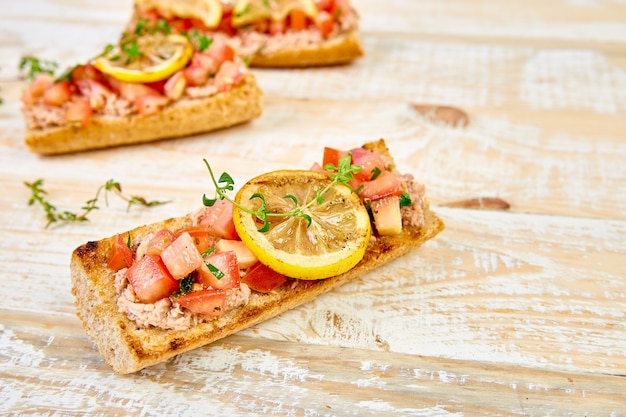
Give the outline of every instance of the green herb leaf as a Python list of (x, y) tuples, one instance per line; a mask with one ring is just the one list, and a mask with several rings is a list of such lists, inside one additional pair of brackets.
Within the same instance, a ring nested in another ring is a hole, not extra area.
[(408, 192), (404, 192), (399, 198), (400, 207), (410, 206), (412, 204), (412, 200), (411, 197)]
[(20, 60), (19, 65), (19, 69), (26, 73), (26, 77), (31, 80), (35, 78), (36, 75), (40, 73), (45, 73), (53, 75), (58, 68), (59, 64), (53, 61), (40, 59), (33, 56), (23, 56)]
[(208, 262), (205, 262), (205, 264), (211, 273), (219, 280), (223, 278), (225, 274), (218, 268), (212, 264)]

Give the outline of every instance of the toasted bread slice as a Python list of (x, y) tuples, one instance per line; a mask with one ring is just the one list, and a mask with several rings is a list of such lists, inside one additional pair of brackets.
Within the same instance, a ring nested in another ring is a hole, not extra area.
[[(352, 269), (344, 274), (321, 280), (290, 280), (270, 293), (264, 294), (252, 291), (247, 305), (234, 309), (217, 319), (199, 324), (185, 330), (164, 330), (152, 327), (142, 328), (118, 310), (116, 290), (114, 284), (114, 274), (105, 266), (116, 236), (86, 243), (73, 251), (71, 259), (71, 273), (72, 287), (78, 316), (81, 320), (87, 333), (93, 340), (108, 364), (117, 372), (122, 374), (131, 373), (166, 360), (180, 353), (197, 348), (264, 321), (303, 304), (405, 254), (438, 234), (444, 227), (442, 220), (429, 208), (426, 200), (422, 200), (424, 218), (421, 225), (405, 226), (401, 235), (391, 236), (377, 236), (372, 239), (362, 260)], [(129, 232), (133, 241), (164, 228), (175, 230), (192, 224), (192, 217), (188, 215), (137, 228)], [(369, 149), (384, 153), (389, 169), (395, 166), (383, 140), (364, 146)]]
[(327, 40), (318, 45), (306, 47), (294, 48), (287, 48), (268, 53), (261, 51), (252, 58), (251, 65), (256, 67), (279, 68), (313, 67), (320, 66), (326, 66), (346, 64), (351, 62), (363, 55), (363, 50), (358, 35), (357, 31), (351, 31), (334, 37)]
[(68, 126), (38, 129), (26, 129), (25, 142), (31, 151), (42, 154), (60, 154), (148, 142), (169, 138), (181, 137), (220, 129), (247, 122), (261, 115), (261, 92), (253, 75), (247, 74), (243, 80), (229, 91), (219, 93), (206, 98), (192, 99), (186, 98), (167, 106), (162, 110), (152, 114), (144, 115), (135, 114), (127, 116), (94, 116), (85, 127)]

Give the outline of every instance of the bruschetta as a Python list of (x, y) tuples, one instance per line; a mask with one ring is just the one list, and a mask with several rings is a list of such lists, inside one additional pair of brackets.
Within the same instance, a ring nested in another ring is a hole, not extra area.
[(234, 199), (224, 199), (224, 193), (234, 188), (230, 176), (223, 174), (218, 181), (210, 172), (220, 197), (203, 197), (204, 205), (197, 212), (120, 233), (98, 241), (87, 242), (74, 250), (71, 257), (71, 279), (77, 314), (105, 360), (116, 373), (132, 373), (262, 322), (305, 303), (403, 255), (435, 236), (444, 228), (444, 223), (429, 207), (424, 187), (410, 175), (398, 173), (383, 139), (349, 150), (325, 149), (323, 158), (304, 171), (279, 171), (263, 174), (242, 186)]

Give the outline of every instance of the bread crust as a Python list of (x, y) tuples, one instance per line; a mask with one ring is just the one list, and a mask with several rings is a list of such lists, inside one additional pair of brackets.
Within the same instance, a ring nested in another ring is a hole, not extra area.
[(305, 48), (288, 48), (269, 53), (260, 52), (254, 56), (251, 62), (251, 66), (271, 68), (287, 68), (325, 66), (348, 64), (364, 54), (357, 31), (350, 31), (326, 40), (319, 45)]
[(262, 109), (260, 101), (262, 94), (252, 74), (246, 74), (242, 82), (230, 90), (206, 98), (196, 99), (185, 98), (166, 107), (161, 111), (149, 115), (111, 116), (94, 116), (85, 127), (68, 126), (40, 129), (27, 129), (24, 141), (32, 152), (48, 155), (59, 154), (148, 142), (169, 138), (180, 137), (220, 129), (247, 122), (261, 115)]
[[(77, 313), (87, 333), (94, 341), (101, 354), (114, 371), (121, 374), (131, 373), (161, 362), (186, 351), (200, 347), (269, 319), (314, 299), (320, 295), (356, 279), (378, 267), (402, 256), (438, 234), (444, 227), (443, 221), (424, 203), (424, 224), (419, 227), (405, 227), (401, 235), (377, 237), (371, 241), (363, 258), (354, 268), (344, 274), (321, 280), (290, 280), (272, 292), (265, 294), (252, 291), (247, 305), (230, 311), (218, 319), (197, 325), (185, 330), (165, 330), (153, 327), (141, 328), (118, 309), (113, 273), (106, 267), (107, 259), (116, 236), (83, 244), (73, 251), (70, 264), (72, 287)], [(164, 228), (175, 230), (192, 224), (191, 214), (157, 223), (139, 227), (128, 232), (133, 240)], [(389, 156), (388, 160), (392, 167), (394, 163)], [(369, 149), (375, 149), (380, 145), (374, 145)]]

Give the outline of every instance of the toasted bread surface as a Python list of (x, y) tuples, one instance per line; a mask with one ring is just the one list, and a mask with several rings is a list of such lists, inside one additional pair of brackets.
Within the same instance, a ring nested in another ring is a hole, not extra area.
[[(321, 295), (360, 277), (366, 273), (407, 253), (438, 234), (444, 227), (443, 221), (424, 202), (424, 224), (418, 227), (406, 227), (400, 235), (373, 238), (362, 260), (352, 270), (337, 276), (317, 281), (290, 280), (269, 294), (251, 292), (248, 305), (230, 311), (218, 319), (193, 326), (185, 330), (164, 330), (152, 327), (141, 328), (118, 309), (113, 274), (105, 265), (116, 236), (86, 243), (73, 251), (71, 261), (72, 291), (75, 297), (77, 313), (87, 333), (94, 341), (100, 352), (114, 371), (122, 374), (131, 373), (166, 360), (178, 354), (207, 344), (269, 319), (312, 300)], [(133, 241), (164, 228), (172, 230), (191, 225), (191, 215), (140, 227), (129, 232)], [(382, 140), (366, 145), (368, 149), (386, 152), (386, 144)], [(385, 156), (392, 167), (393, 161), (387, 152)]]
[(179, 137), (211, 131), (247, 122), (259, 116), (262, 112), (260, 100), (262, 94), (252, 74), (247, 74), (240, 84), (228, 91), (205, 98), (195, 99), (183, 99), (166, 107), (161, 111), (147, 115), (113, 116), (94, 116), (85, 127), (68, 126), (40, 129), (27, 129), (24, 141), (31, 151), (42, 154), (59, 154), (148, 142), (169, 138)]
[(331, 38), (316, 46), (312, 46), (304, 48), (287, 48), (268, 53), (263, 53), (262, 51), (254, 56), (251, 62), (251, 66), (273, 68), (289, 68), (306, 67), (325, 66), (346, 64), (351, 62), (363, 55), (363, 50), (358, 35), (357, 31), (351, 31)]

